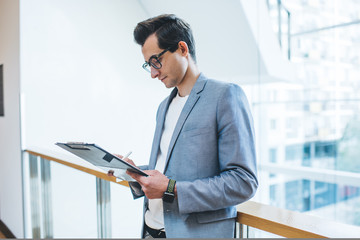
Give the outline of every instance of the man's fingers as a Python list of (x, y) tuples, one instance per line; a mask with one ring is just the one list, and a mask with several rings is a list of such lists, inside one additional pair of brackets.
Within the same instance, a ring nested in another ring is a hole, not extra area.
[(138, 174), (136, 174), (131, 171), (127, 170), (126, 173), (127, 174), (136, 180), (137, 180)]
[(145, 170), (143, 171), (149, 175), (149, 176), (153, 176), (159, 174), (159, 173), (162, 174), (157, 170)]
[(135, 163), (134, 163), (131, 159), (127, 158), (123, 160), (130, 164), (136, 167)]
[(114, 176), (113, 173), (114, 175), (114, 171), (113, 170), (109, 170), (107, 174), (109, 176)]
[(134, 166), (137, 166), (135, 164), (131, 159), (127, 158), (123, 159), (123, 155), (117, 154), (112, 154), (115, 156), (130, 164)]
[(123, 157), (123, 156), (119, 154), (112, 154), (115, 156), (119, 157), (121, 160)]
[(128, 170), (125, 172), (134, 179), (141, 184), (142, 183), (142, 179), (144, 176), (138, 174)]

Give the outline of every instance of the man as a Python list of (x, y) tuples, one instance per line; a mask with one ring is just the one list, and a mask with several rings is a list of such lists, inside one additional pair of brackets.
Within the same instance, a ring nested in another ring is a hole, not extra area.
[(141, 168), (150, 176), (146, 177), (131, 172), (127, 173), (139, 183), (145, 196), (143, 236), (178, 238), (234, 238), (235, 227), (236, 205), (249, 199), (254, 195), (258, 185), (256, 174), (256, 161), (253, 122), (246, 96), (240, 87), (234, 84), (225, 83), (209, 79), (199, 71), (196, 62), (194, 39), (189, 25), (174, 15), (161, 15), (138, 23), (134, 31), (135, 40), (141, 46), (145, 62), (142, 67), (151, 73), (151, 78), (156, 78), (163, 82), (167, 88), (174, 88), (171, 94), (159, 106), (156, 119), (156, 127), (149, 165)]

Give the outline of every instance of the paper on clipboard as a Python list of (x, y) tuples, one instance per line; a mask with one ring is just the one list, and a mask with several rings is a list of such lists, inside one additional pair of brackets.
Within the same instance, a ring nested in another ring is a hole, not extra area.
[(124, 161), (118, 157), (108, 152), (95, 144), (83, 143), (76, 143), (71, 142), (67, 143), (56, 143), (56, 145), (87, 161), (96, 166), (106, 171), (113, 170), (114, 172), (114, 176), (122, 180), (131, 181), (136, 181), (126, 173), (127, 170), (132, 171), (136, 173), (144, 176), (148, 176), (147, 174), (139, 169), (128, 163)]

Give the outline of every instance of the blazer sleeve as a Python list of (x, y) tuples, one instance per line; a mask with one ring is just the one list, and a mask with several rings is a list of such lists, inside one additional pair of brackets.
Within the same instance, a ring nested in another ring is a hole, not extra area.
[(217, 128), (218, 150), (219, 175), (193, 181), (180, 181), (176, 183), (179, 211), (182, 214), (197, 212), (211, 211), (221, 209), (239, 204), (249, 199), (255, 194), (258, 184), (256, 173), (256, 160), (255, 145), (253, 121), (248, 102), (244, 93), (240, 87), (234, 84), (230, 84), (221, 94), (217, 104)]

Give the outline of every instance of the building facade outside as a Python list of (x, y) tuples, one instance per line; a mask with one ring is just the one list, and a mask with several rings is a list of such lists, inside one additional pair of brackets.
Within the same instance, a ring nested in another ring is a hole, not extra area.
[[(344, 184), (340, 175), (344, 176), (348, 173), (360, 173), (360, 77), (360, 2), (351, 0), (341, 1), (336, 0), (326, 1), (287, 0), (279, 1), (267, 1), (274, 31), (280, 38), (284, 58), (288, 58), (291, 63), (296, 66), (296, 82), (279, 82), (260, 85), (258, 101), (253, 102), (254, 109), (258, 109), (263, 117), (258, 135), (265, 153), (261, 153), (261, 164), (273, 164), (283, 167), (283, 172), (262, 171), (260, 166), (264, 194), (258, 200), (283, 208), (307, 213), (353, 225), (360, 225), (360, 189), (358, 183)], [(286, 173), (286, 168), (290, 169), (308, 167), (316, 172), (310, 177), (297, 174)], [(316, 175), (329, 173), (334, 173), (333, 181), (329, 182), (318, 181)]]

